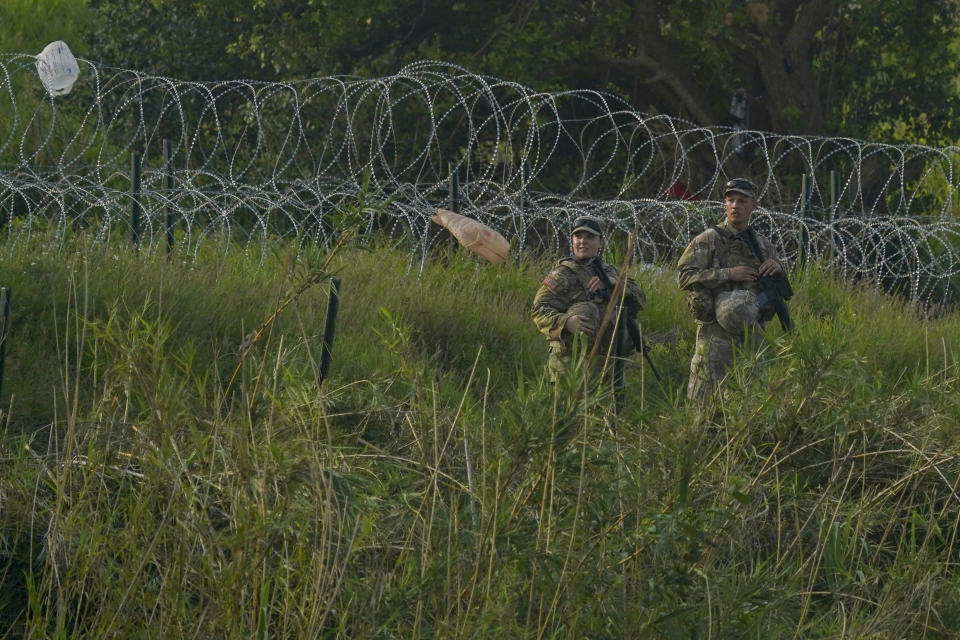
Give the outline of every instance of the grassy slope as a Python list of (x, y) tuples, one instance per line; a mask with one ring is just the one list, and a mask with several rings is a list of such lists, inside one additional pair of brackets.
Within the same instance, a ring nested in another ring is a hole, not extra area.
[(0, 271), (15, 297), (4, 389), (6, 434), (2, 440), (0, 625), (13, 636), (300, 637), (820, 637), (951, 637), (960, 625), (960, 586), (956, 569), (960, 468), (956, 438), (960, 404), (956, 349), (960, 328), (956, 315), (924, 322), (899, 301), (838, 284), (814, 268), (796, 277), (792, 311), (800, 331), (788, 338), (773, 329), (762, 379), (738, 369), (715, 425), (704, 425), (682, 399), (693, 329), (669, 270), (638, 273), (650, 304), (640, 317), (648, 333), (680, 328), (680, 340), (652, 351), (667, 383), (661, 389), (639, 365), (628, 372), (629, 405), (620, 417), (610, 415), (608, 399), (573, 394), (565, 382), (556, 393), (543, 379), (544, 344), (528, 319), (530, 301), (546, 265), (533, 260), (494, 267), (455, 250), (435, 256), (422, 267), (398, 249), (345, 250), (329, 265), (344, 281), (332, 376), (317, 393), (317, 364), (326, 305), (326, 280), (307, 288), (253, 341), (252, 334), (282, 302), (323, 273), (322, 256), (283, 247), (266, 253), (207, 249), (195, 259), (81, 244), (52, 250), (40, 240), (0, 255)]

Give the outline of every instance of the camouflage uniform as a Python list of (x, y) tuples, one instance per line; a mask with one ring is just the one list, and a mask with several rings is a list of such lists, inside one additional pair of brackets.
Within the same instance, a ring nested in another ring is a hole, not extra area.
[[(736, 282), (731, 279), (731, 268), (737, 266), (758, 267), (764, 261), (754, 253), (744, 236), (748, 231), (738, 231), (726, 221), (701, 233), (691, 241), (678, 261), (678, 285), (688, 292), (688, 302), (697, 324), (697, 334), (687, 393), (688, 397), (700, 401), (706, 400), (718, 387), (732, 363), (735, 350), (744, 346), (746, 335), (758, 340), (758, 332), (745, 331), (750, 328), (761, 328), (763, 321), (755, 304), (756, 284), (752, 282)], [(775, 249), (769, 239), (759, 234), (755, 234), (764, 259), (771, 258), (779, 262)], [(732, 314), (723, 314), (723, 324), (717, 318), (717, 311), (727, 305), (734, 310)]]
[[(598, 329), (606, 309), (606, 301), (601, 292), (589, 293), (587, 284), (595, 274), (592, 262), (600, 258), (577, 259), (573, 257), (567, 257), (558, 261), (543, 281), (534, 299), (532, 318), (539, 331), (547, 337), (550, 351), (548, 366), (553, 380), (561, 373), (567, 370), (570, 361), (573, 336), (563, 328), (571, 315), (587, 316), (594, 327)], [(601, 335), (590, 336), (587, 349), (592, 349), (595, 341), (600, 340), (593, 366), (597, 370), (602, 368), (604, 357), (610, 345), (611, 331), (605, 330)], [(632, 279), (627, 278), (625, 296), (639, 312), (645, 304), (645, 294)], [(618, 276), (618, 268), (600, 262), (611, 283), (616, 283)], [(616, 318), (610, 318), (611, 325)]]

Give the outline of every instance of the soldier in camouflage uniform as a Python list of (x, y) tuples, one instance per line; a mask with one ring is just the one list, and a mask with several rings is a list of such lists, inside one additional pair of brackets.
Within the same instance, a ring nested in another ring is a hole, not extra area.
[[(543, 281), (534, 299), (532, 318), (539, 331), (547, 337), (550, 353), (548, 366), (553, 380), (569, 367), (574, 336), (580, 332), (588, 337), (588, 351), (599, 341), (592, 367), (596, 372), (601, 369), (610, 344), (612, 330), (607, 329), (597, 336), (606, 306), (606, 299), (601, 295), (606, 287), (595, 271), (596, 266), (602, 268), (611, 284), (615, 285), (619, 276), (617, 267), (603, 264), (599, 255), (605, 242), (601, 220), (591, 216), (584, 216), (575, 220), (572, 236), (572, 255), (558, 261)], [(644, 293), (634, 281), (627, 279), (625, 296), (638, 311), (646, 303)]]
[[(688, 302), (697, 325), (696, 340), (687, 393), (690, 399), (703, 402), (716, 391), (732, 363), (735, 350), (745, 346), (745, 340), (757, 340), (764, 318), (756, 302), (757, 288), (755, 282), (758, 276), (773, 276), (783, 273), (783, 267), (770, 240), (754, 231), (749, 225), (750, 217), (757, 205), (755, 185), (749, 180), (737, 178), (725, 184), (724, 199), (726, 221), (697, 235), (687, 247), (678, 262), (678, 285), (688, 293)], [(761, 256), (752, 248), (747, 234), (754, 234)]]

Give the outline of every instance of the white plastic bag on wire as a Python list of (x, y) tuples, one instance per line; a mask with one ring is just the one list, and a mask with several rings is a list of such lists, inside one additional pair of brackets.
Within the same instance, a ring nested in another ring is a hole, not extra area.
[(37, 55), (36, 64), (38, 75), (45, 88), (51, 96), (59, 96), (68, 94), (71, 90), (79, 75), (79, 67), (76, 59), (65, 42), (61, 41), (55, 41), (47, 45), (41, 53)]

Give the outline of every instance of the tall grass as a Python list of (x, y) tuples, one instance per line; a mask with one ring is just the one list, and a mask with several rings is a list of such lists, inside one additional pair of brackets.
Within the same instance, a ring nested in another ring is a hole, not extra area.
[[(345, 248), (333, 256), (287, 245), (256, 255), (237, 249), (180, 257), (75, 241), (48, 245), (41, 238), (0, 255), (0, 272), (15, 294), (4, 394), (0, 512), (0, 625), (6, 637), (653, 638), (954, 637), (960, 625), (957, 561), (960, 389), (957, 371), (958, 317), (924, 318), (908, 305), (866, 290), (841, 286), (815, 267), (797, 275), (793, 313), (799, 329), (790, 336), (771, 328), (762, 369), (737, 366), (716, 416), (707, 421), (682, 399), (694, 330), (669, 269), (637, 272), (650, 302), (640, 318), (648, 334), (680, 329), (677, 342), (657, 345), (651, 354), (666, 378), (661, 387), (640, 364), (628, 370), (628, 401), (618, 415), (604, 391), (583, 393), (576, 374), (552, 387), (545, 377), (545, 345), (528, 318), (533, 293), (548, 265), (531, 259), (494, 267), (453, 249), (429, 257), (423, 267), (392, 247)], [(332, 376), (319, 387), (317, 369), (330, 274), (343, 281)]]

